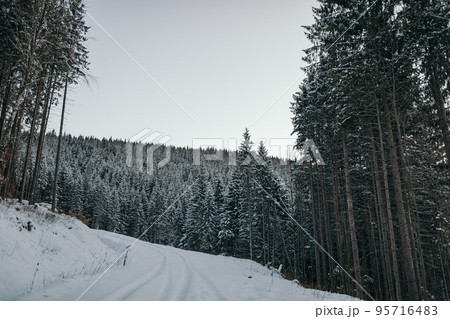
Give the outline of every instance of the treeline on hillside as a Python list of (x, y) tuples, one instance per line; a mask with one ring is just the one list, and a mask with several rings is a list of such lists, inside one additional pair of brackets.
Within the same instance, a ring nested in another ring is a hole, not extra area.
[(83, 77), (87, 66), (87, 51), (84, 45), (87, 28), (84, 22), (85, 9), (81, 0), (40, 0), (34, 1), (12, 0), (0, 0), (0, 101), (1, 105), (0, 122), (0, 184), (2, 197), (14, 195), (20, 199), (27, 198), (33, 201), (39, 176), (43, 146), (49, 117), (53, 108), (62, 98), (61, 130), (63, 124), (68, 85), (76, 84), (78, 78)]
[[(315, 23), (304, 28), (313, 46), (306, 51), (306, 77), (294, 99), (292, 108), (294, 129), (300, 147), (307, 137), (314, 140), (327, 164), (322, 166), (299, 167), (295, 175), (296, 209), (312, 219), (312, 232), (321, 245), (376, 299), (388, 300), (449, 299), (450, 285), (450, 254), (449, 250), (450, 192), (449, 158), (450, 154), (449, 109), (449, 70), (450, 35), (448, 27), (448, 2), (436, 0), (392, 1), (364, 1), (359, 0), (327, 1), (320, 0), (319, 8), (314, 9)], [(312, 285), (333, 290), (337, 287), (346, 292), (356, 289), (360, 297), (367, 297), (348, 277), (336, 270), (336, 264), (322, 251), (316, 248), (312, 255), (301, 253), (301, 271), (304, 279)], [(305, 198), (312, 198), (303, 211)], [(301, 252), (311, 244), (301, 243)]]

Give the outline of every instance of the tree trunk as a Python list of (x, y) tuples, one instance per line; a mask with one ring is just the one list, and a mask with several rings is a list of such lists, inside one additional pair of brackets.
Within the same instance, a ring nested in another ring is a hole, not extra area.
[(15, 181), (13, 172), (16, 164), (16, 157), (18, 148), (18, 144), (19, 135), (21, 130), (21, 126), (23, 115), (23, 109), (19, 110), (21, 111), (16, 112), (12, 121), (12, 126), (10, 135), (10, 139), (6, 149), (9, 154), (10, 152), (10, 159), (7, 164), (5, 172), (5, 178), (6, 182), (4, 186), (3, 195), (4, 198), (15, 195)]
[[(336, 225), (337, 239), (338, 261), (341, 265), (344, 264), (343, 245), (343, 230), (341, 224), (341, 216), (339, 204), (338, 189), (338, 178), (336, 175), (335, 165), (336, 165), (333, 153), (332, 151), (331, 160), (331, 171), (333, 182), (333, 203), (334, 213)], [(341, 276), (342, 284), (346, 283), (345, 282), (345, 273), (341, 271)]]
[[(317, 169), (317, 175), (316, 173), (317, 179), (317, 198), (318, 226), (320, 242), (320, 245), (325, 248), (326, 247), (326, 243), (325, 243), (323, 231), (324, 231), (324, 224), (322, 219), (323, 213), (323, 211), (321, 205), (322, 201), (321, 200), (320, 174), (320, 173)], [(322, 279), (324, 288), (328, 288), (328, 284), (327, 279), (328, 279), (327, 270), (327, 261), (326, 263), (327, 258), (324, 251), (320, 249), (322, 272)]]
[(384, 187), (388, 228), (389, 234), (390, 244), (390, 248), (392, 256), (392, 265), (396, 291), (396, 300), (399, 301), (401, 300), (401, 291), (399, 271), (398, 264), (396, 243), (393, 222), (391, 204), (389, 189), (388, 176), (387, 171), (385, 154), (384, 150), (384, 146), (380, 116), (379, 108), (378, 103), (376, 97), (375, 98), (376, 109), (377, 115), (377, 120), (379, 139), (379, 144), (383, 176)]
[[(315, 240), (318, 241), (318, 233), (316, 217), (315, 202), (314, 197), (315, 199), (314, 188), (312, 169), (312, 164), (310, 161), (310, 181), (311, 193), (311, 197), (313, 228), (313, 235)], [(315, 243), (314, 247), (315, 257), (315, 265), (317, 282), (317, 286), (320, 287), (322, 286), (321, 270), (320, 265), (320, 260), (319, 249), (317, 245)]]
[(448, 163), (450, 163), (450, 133), (448, 127), (448, 121), (446, 113), (444, 100), (439, 83), (437, 79), (436, 71), (434, 66), (430, 66), (430, 87), (433, 99), (434, 99), (435, 103), (434, 105), (438, 115), (439, 121), (439, 127), (442, 133), (445, 151), (447, 158)]
[(62, 141), (63, 129), (65, 110), (67, 93), (68, 83), (68, 76), (66, 76), (64, 92), (63, 101), (63, 105), (61, 115), (60, 128), (58, 141), (56, 158), (55, 163), (55, 171), (53, 183), (52, 196), (52, 205), (51, 209), (54, 213), (56, 206), (56, 193), (58, 173), (60, 157), (61, 145)]
[(9, 101), (11, 94), (11, 83), (8, 83), (5, 93), (2, 100), (2, 106), (0, 116), (0, 146), (4, 145), (3, 144), (3, 135), (4, 137), (6, 115), (8, 110)]
[[(378, 300), (382, 300), (383, 294), (382, 287), (381, 272), (380, 268), (379, 253), (378, 246), (376, 243), (374, 226), (374, 222), (370, 206), (371, 205), (367, 204), (368, 208), (369, 215), (370, 233), (370, 252), (375, 255), (375, 265), (371, 264), (372, 268), (376, 275), (376, 279), (378, 283), (376, 286), (378, 286), (378, 289), (376, 289), (377, 294), (377, 298)], [(385, 274), (385, 271), (382, 272)]]
[(418, 300), (418, 292), (412, 250), (407, 222), (406, 212), (404, 206), (402, 187), (398, 162), (397, 149), (393, 133), (389, 106), (386, 100), (383, 98), (384, 111), (388, 141), (390, 159), (394, 185), (394, 191), (396, 200), (399, 223), (403, 256), (404, 256), (403, 261), (405, 268), (405, 272), (410, 300)]
[(420, 239), (418, 236), (416, 239), (416, 230), (412, 227), (417, 225), (412, 209), (410, 201), (411, 197), (411, 191), (409, 175), (407, 170), (401, 131), (401, 126), (397, 111), (396, 100), (396, 87), (395, 76), (393, 76), (392, 85), (392, 103), (393, 113), (392, 115), (396, 125), (396, 132), (398, 148), (400, 175), (401, 181), (403, 181), (402, 188), (403, 199), (405, 207), (405, 211), (410, 213), (406, 214), (407, 227), (410, 237), (410, 243), (412, 251), (412, 256), (415, 272), (417, 275), (417, 285), (418, 289), (421, 287), (426, 289), (426, 281), (425, 277), (422, 278), (419, 266), (419, 259), (415, 248), (417, 243)]
[[(324, 173), (322, 173), (321, 176), (322, 199), (323, 203), (324, 211), (323, 209), (325, 220), (325, 231), (327, 243), (327, 249), (329, 253), (333, 256), (334, 254), (334, 247), (331, 234), (331, 226), (328, 208), (327, 201), (326, 192), (326, 188), (324, 180)], [(330, 285), (331, 289), (335, 289), (336, 284), (335, 281), (335, 277), (333, 273), (333, 268), (335, 265), (329, 261), (328, 266), (328, 271), (330, 275)]]
[(54, 66), (52, 66), (51, 76), (48, 80), (47, 88), (44, 100), (43, 115), (42, 115), (40, 131), (39, 136), (35, 162), (33, 174), (32, 179), (30, 184), (29, 197), (30, 204), (34, 204), (37, 181), (39, 177), (40, 165), (45, 137), (51, 106), (55, 89), (56, 89), (56, 80), (53, 74), (54, 70)]
[[(354, 269), (355, 279), (360, 285), (362, 285), (362, 281), (360, 265), (358, 244), (357, 240), (355, 222), (353, 206), (353, 201), (352, 197), (351, 184), (349, 168), (349, 158), (347, 146), (345, 139), (345, 131), (343, 134), (343, 141), (344, 163), (345, 177), (346, 191), (348, 214), (349, 228), (350, 232), (352, 252), (353, 258), (353, 265)], [(359, 286), (357, 286), (357, 296), (360, 297), (362, 296), (362, 292)]]
[(390, 301), (395, 299), (394, 279), (393, 276), (398, 275), (398, 272), (394, 274), (391, 265), (391, 254), (389, 254), (389, 228), (386, 216), (385, 205), (381, 183), (380, 170), (378, 164), (378, 155), (376, 148), (373, 130), (371, 129), (372, 147), (373, 165), (375, 185), (375, 194), (376, 200), (375, 202), (377, 218), (380, 226), (379, 233), (380, 240), (382, 241), (381, 248), (381, 253), (384, 258), (383, 268), (384, 276), (386, 283), (385, 283), (388, 290), (388, 294)]
[(19, 201), (20, 203), (24, 199), (26, 183), (28, 170), (29, 160), (31, 156), (31, 147), (33, 140), (35, 129), (37, 118), (39, 113), (41, 96), (40, 97), (42, 86), (42, 80), (41, 80), (37, 91), (36, 96), (34, 111), (27, 143), (26, 153), (25, 156), (22, 172), (20, 190)]

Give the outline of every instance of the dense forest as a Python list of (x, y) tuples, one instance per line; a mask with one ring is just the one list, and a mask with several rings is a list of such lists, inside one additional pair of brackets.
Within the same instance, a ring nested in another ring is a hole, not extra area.
[[(445, 0), (387, 1), (341, 0), (319, 1), (314, 11), (315, 23), (304, 28), (312, 46), (304, 51), (304, 78), (291, 104), (293, 132), (298, 138), (297, 149), (303, 149), (307, 139), (313, 139), (325, 163), (321, 166), (312, 152), (306, 161), (284, 161), (270, 157), (264, 144), (253, 145), (249, 131), (245, 130), (237, 153), (224, 151), (224, 161), (212, 161), (203, 156), (200, 165), (194, 165), (193, 149), (161, 145), (155, 152), (155, 161), (164, 158), (168, 147), (171, 155), (169, 163), (151, 174), (145, 173), (148, 146), (141, 153), (135, 142), (131, 166), (126, 157), (126, 141), (64, 135), (64, 119), (68, 88), (87, 76), (88, 52), (85, 46), (87, 28), (84, 21), (85, 9), (81, 0), (0, 1), (0, 187), (1, 197), (38, 202), (52, 203), (52, 209), (78, 217), (91, 227), (129, 235), (148, 241), (202, 252), (248, 258), (283, 271), (286, 277), (297, 279), (306, 286), (378, 300), (450, 300), (450, 210), (449, 53), (448, 4)], [(47, 131), (48, 118), (56, 109), (61, 110), (59, 133)], [(218, 150), (206, 149), (200, 152), (205, 156)], [(236, 156), (236, 165), (228, 165), (231, 156)]]
[[(315, 24), (306, 27), (306, 33), (313, 46), (306, 50), (305, 78), (292, 106), (294, 131), (298, 136), (298, 146), (307, 138), (315, 140), (328, 164), (299, 171), (295, 176), (302, 192), (296, 192), (299, 200), (311, 195), (311, 210), (314, 235), (340, 263), (348, 266), (357, 282), (361, 283), (378, 299), (402, 300), (449, 298), (449, 226), (450, 198), (449, 167), (450, 143), (448, 98), (449, 94), (449, 55), (448, 4), (444, 1), (320, 1), (320, 6), (314, 10)], [(332, 275), (335, 265), (322, 252), (315, 250), (314, 275), (308, 276), (310, 282), (323, 287), (347, 286), (348, 278)], [(347, 21), (355, 21), (350, 27)]]

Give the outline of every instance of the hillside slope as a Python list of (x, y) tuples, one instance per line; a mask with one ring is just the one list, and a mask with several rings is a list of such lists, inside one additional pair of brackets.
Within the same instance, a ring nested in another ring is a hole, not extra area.
[(72, 217), (52, 213), (45, 204), (30, 206), (25, 203), (20, 204), (13, 200), (0, 201), (0, 300), (8, 300), (13, 299), (25, 293), (36, 291), (52, 282), (59, 281), (79, 276), (93, 275), (105, 268), (113, 261), (117, 253), (99, 240), (98, 236), (78, 220)]
[[(127, 246), (135, 242), (134, 238), (103, 231), (90, 229), (77, 220), (66, 216), (52, 214), (43, 207), (34, 207), (11, 203), (0, 203), (0, 240), (2, 244), (0, 254), (0, 300), (203, 300), (355, 300), (349, 296), (328, 293), (310, 289), (306, 289), (291, 281), (286, 280), (276, 273), (252, 261), (222, 256), (216, 256), (138, 241), (132, 245), (126, 257), (122, 256), (87, 292), (86, 290), (102, 273), (115, 260), (123, 253)], [(27, 225), (29, 220), (32, 225), (29, 231)]]

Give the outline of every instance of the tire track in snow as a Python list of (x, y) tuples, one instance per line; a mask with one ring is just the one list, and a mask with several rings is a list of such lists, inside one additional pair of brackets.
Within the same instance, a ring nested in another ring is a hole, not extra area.
[[(207, 292), (207, 296), (213, 296), (212, 300), (227, 300), (220, 292), (214, 284), (200, 271), (193, 264), (190, 260), (186, 259), (186, 257), (180, 254), (175, 251), (170, 252), (175, 255), (182, 260), (184, 268), (188, 270), (191, 280), (194, 276), (197, 280), (194, 280), (194, 282), (200, 282), (204, 284), (203, 286), (207, 288), (207, 291), (201, 289), (202, 292)], [(183, 299), (184, 300), (187, 298)]]
[[(162, 260), (159, 264), (155, 271), (149, 273), (142, 277), (140, 277), (128, 284), (119, 288), (113, 293), (104, 298), (104, 300), (113, 300), (111, 301), (120, 300), (125, 300), (147, 285), (157, 277), (160, 273), (164, 271), (164, 269), (167, 264), (167, 257), (158, 250), (154, 249), (153, 251), (157, 252), (162, 258)], [(145, 245), (145, 248), (148, 248), (150, 246)]]
[(226, 300), (226, 299), (217, 288), (211, 281), (211, 280), (195, 267), (192, 263), (192, 262), (188, 260), (188, 261), (192, 268), (193, 269), (195, 270), (195, 274), (199, 277), (204, 284), (210, 288), (209, 291), (209, 292), (213, 292), (214, 296), (215, 297), (210, 300)]
[[(153, 291), (159, 290), (159, 295), (144, 300), (160, 300), (162, 301), (169, 300), (170, 292), (173, 287), (172, 282), (172, 267), (170, 266), (171, 262), (167, 262), (167, 255), (161, 252), (161, 251), (156, 244), (149, 243), (145, 242), (145, 246), (148, 250), (149, 247), (160, 255), (164, 257), (164, 264), (157, 275), (150, 279), (143, 285), (131, 293), (127, 298), (130, 300), (137, 300), (132, 296), (136, 296), (140, 293), (142, 298), (142, 290), (148, 290), (150, 283), (153, 287), (152, 286)], [(142, 299), (141, 297), (137, 299)]]
[(192, 276), (193, 274), (186, 261), (184, 258), (180, 258), (180, 255), (172, 252), (170, 248), (163, 247), (158, 245), (156, 247), (166, 255), (169, 254), (176, 257), (176, 261), (169, 257), (169, 277), (172, 279), (173, 277), (172, 268), (177, 270), (175, 276), (182, 279), (175, 285), (172, 285), (172, 280), (168, 283), (169, 287), (168, 291), (163, 295), (161, 300), (170, 300), (181, 301), (186, 300), (188, 296), (188, 292), (190, 289), (192, 281)]
[(152, 285), (152, 292), (158, 292), (158, 294), (150, 296), (147, 300), (173, 300), (177, 301), (188, 300), (227, 300), (210, 279), (201, 272), (194, 264), (191, 260), (171, 247), (166, 247), (154, 244), (146, 243), (139, 243), (140, 250), (150, 250), (157, 253), (162, 259), (156, 269), (145, 275), (136, 279), (129, 283), (119, 288), (103, 299), (105, 300), (142, 300), (145, 295), (145, 289), (149, 291), (149, 285)]

